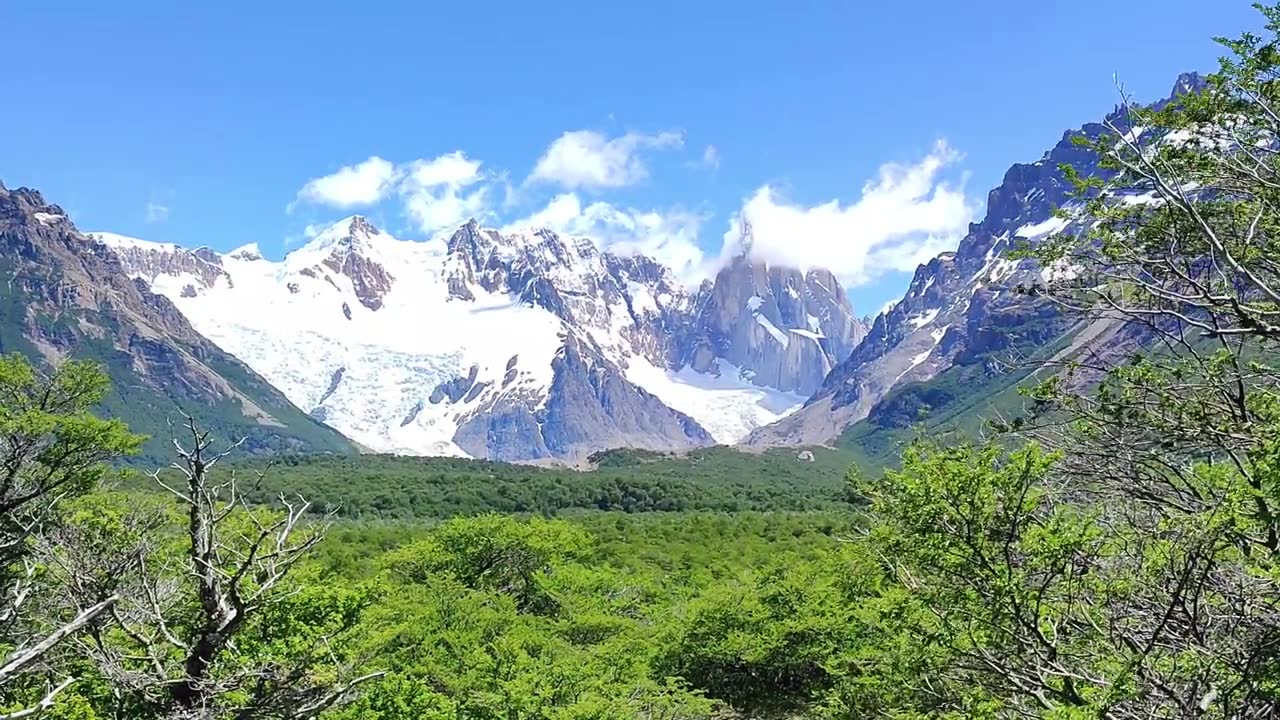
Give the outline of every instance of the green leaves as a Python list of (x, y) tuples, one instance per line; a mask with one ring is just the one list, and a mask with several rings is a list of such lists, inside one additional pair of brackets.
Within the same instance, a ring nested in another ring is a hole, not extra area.
[(447, 576), (472, 589), (497, 591), (512, 596), (520, 609), (545, 614), (555, 611), (556, 601), (547, 590), (546, 578), (560, 566), (583, 556), (588, 549), (588, 535), (564, 521), (532, 520), (527, 523), (516, 523), (495, 514), (473, 518), (455, 519), (442, 524), (424, 540), (401, 549), (388, 558), (387, 566), (395, 576), (410, 582), (424, 583), (434, 574)]
[[(0, 588), (0, 655), (6, 667), (0, 677), (0, 708), (17, 712), (54, 702), (70, 685), (59, 677), (60, 659), (76, 630), (100, 617), (113, 601), (109, 593), (97, 593), (98, 578), (67, 579), (51, 561), (57, 559), (58, 527), (64, 513), (106, 473), (106, 461), (136, 451), (142, 439), (129, 433), (120, 421), (97, 419), (89, 411), (107, 393), (107, 380), (98, 366), (68, 361), (46, 376), (19, 354), (0, 356)], [(98, 527), (113, 529), (109, 520), (102, 520)], [(86, 607), (95, 607), (91, 614), (83, 614)]]
[(392, 673), (336, 717), (402, 717), (401, 712), (437, 716), (487, 718), (560, 718), (709, 717), (716, 705), (678, 681), (668, 681), (654, 663), (654, 656), (672, 616), (667, 612), (683, 586), (668, 583), (647, 563), (627, 570), (608, 552), (576, 523), (486, 516), (452, 520), (422, 532), (422, 538), (405, 544), (387, 556), (373, 596), (379, 599), (363, 621), (364, 639), (349, 650), (382, 660)]
[(143, 438), (129, 433), (122, 421), (97, 418), (90, 411), (107, 393), (108, 382), (104, 373), (94, 364), (68, 360), (48, 377), (43, 376), (21, 355), (11, 354), (0, 358), (0, 461), (5, 471), (0, 477), (0, 513), (13, 513), (34, 499), (49, 493), (84, 493), (106, 472), (104, 461), (138, 451)]

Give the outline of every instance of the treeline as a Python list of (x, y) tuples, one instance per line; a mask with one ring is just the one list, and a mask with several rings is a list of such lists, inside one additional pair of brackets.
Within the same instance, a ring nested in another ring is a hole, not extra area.
[[(493, 512), (549, 515), (576, 510), (639, 512), (717, 511), (721, 512), (830, 510), (848, 507), (850, 499), (844, 476), (850, 462), (848, 453), (820, 448), (803, 453), (782, 449), (750, 454), (727, 448), (714, 448), (677, 456), (631, 451), (613, 451), (599, 455), (597, 468), (587, 471), (458, 459), (381, 456), (289, 456), (273, 459), (260, 484), (245, 487), (246, 497), (255, 502), (271, 503), (281, 492), (303, 495), (313, 502), (313, 511), (354, 519), (428, 519)], [(229, 465), (247, 478), (267, 469), (266, 460)], [(125, 484), (126, 488), (151, 488), (148, 478), (138, 473)]]

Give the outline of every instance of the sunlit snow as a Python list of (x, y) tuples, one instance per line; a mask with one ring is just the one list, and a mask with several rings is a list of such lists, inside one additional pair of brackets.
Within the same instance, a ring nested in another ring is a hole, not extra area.
[(1027, 224), (1020, 227), (1014, 232), (1015, 236), (1030, 240), (1037, 239), (1051, 235), (1060, 231), (1066, 227), (1069, 223), (1067, 219), (1057, 216), (1053, 216), (1046, 220), (1038, 223)]
[(894, 380), (894, 385), (908, 373), (924, 362), (929, 358), (940, 343), (945, 334), (949, 326), (936, 329), (931, 333), (932, 343), (928, 348), (912, 357), (908, 367), (901, 372)]
[(634, 358), (629, 362), (626, 374), (628, 379), (651, 392), (667, 405), (692, 417), (709, 432), (718, 443), (731, 444), (741, 440), (754, 429), (779, 419), (798, 409), (805, 400), (805, 396), (757, 386), (744, 377), (741, 370), (722, 359), (718, 361), (719, 375), (699, 373), (687, 367), (677, 371), (658, 368), (642, 358)]
[[(567, 326), (552, 312), (470, 283), (474, 301), (450, 297), (449, 272), (457, 267), (442, 239), (425, 242), (402, 241), (351, 218), (338, 223), (278, 261), (266, 260), (252, 242), (222, 256), (220, 270), (200, 276), (175, 268), (147, 279), (154, 291), (166, 295), (201, 333), (259, 373), (299, 407), (373, 451), (417, 455), (464, 455), (453, 439), (460, 424), (498, 397), (518, 397), (535, 410), (545, 404), (553, 378), (552, 361), (563, 347)], [(657, 313), (674, 299), (636, 281), (624, 285), (630, 308), (578, 300), (602, 268), (579, 262), (581, 256), (548, 267), (547, 275), (571, 305), (575, 322), (608, 357), (619, 363), (630, 380), (699, 422), (717, 442), (730, 443), (800, 407), (805, 397), (754, 385), (740, 370), (719, 359), (718, 374), (660, 368), (632, 351), (626, 339), (635, 328), (633, 316)], [(362, 304), (352, 279), (329, 264), (349, 252), (384, 269), (392, 278), (375, 311)], [(97, 232), (94, 237), (121, 250), (186, 253), (180, 246)], [(783, 331), (758, 312), (755, 320), (784, 347), (791, 332), (816, 342), (820, 336), (818, 318), (808, 318), (810, 330)], [(447, 382), (473, 375), (472, 389), (451, 398), (435, 390)], [(512, 245), (524, 243), (524, 253), (540, 241), (536, 233), (509, 236)], [(516, 250), (499, 243), (491, 252), (508, 256)], [(764, 301), (756, 296), (747, 302), (757, 311)]]
[(786, 347), (789, 342), (787, 335), (775, 326), (767, 317), (762, 314), (757, 314), (755, 317), (756, 322), (770, 334), (777, 342)]

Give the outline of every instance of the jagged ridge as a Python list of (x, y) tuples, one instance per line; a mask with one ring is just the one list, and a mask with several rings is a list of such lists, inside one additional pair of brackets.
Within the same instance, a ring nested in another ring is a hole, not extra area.
[[(1056, 345), (1076, 347), (1071, 338), (1078, 335), (1095, 347), (1114, 341), (1118, 326), (1083, 326), (1059, 315), (1047, 302), (1016, 290), (1045, 283), (1048, 271), (1030, 260), (1009, 258), (1010, 251), (1023, 241), (1034, 243), (1057, 232), (1075, 232), (1081, 228), (1053, 215), (1057, 208), (1069, 206), (1071, 186), (1059, 168), (1067, 164), (1083, 176), (1109, 177), (1094, 155), (1074, 142), (1076, 135), (1096, 139), (1108, 130), (1102, 123), (1091, 123), (1065, 133), (1059, 142), (1034, 163), (1012, 165), (999, 185), (988, 194), (986, 217), (971, 226), (955, 252), (946, 252), (919, 267), (903, 299), (876, 318), (864, 340), (830, 373), (802, 410), (752, 433), (747, 443), (757, 445), (829, 443), (854, 423), (868, 416), (894, 389), (930, 380), (944, 371), (978, 357), (994, 357), (995, 353)], [(1006, 358), (1004, 363), (990, 363), (985, 369), (987, 376), (1027, 370), (1013, 365), (1031, 358)], [(1197, 74), (1179, 76), (1170, 99), (1203, 83)], [(1126, 114), (1118, 107), (1106, 119), (1122, 133), (1130, 131)], [(1128, 202), (1143, 202), (1143, 198), (1125, 198)]]
[(547, 230), (500, 232), (469, 221), (444, 241), (402, 242), (357, 216), (334, 225), (278, 262), (267, 261), (253, 246), (218, 255), (102, 234), (102, 241), (119, 252), (131, 274), (172, 299), (200, 331), (257, 369), (313, 415), (375, 450), (418, 454), (461, 454), (510, 460), (583, 459), (592, 451), (621, 446), (672, 451), (736, 439), (795, 408), (863, 331), (833, 275), (819, 271), (802, 274), (739, 260), (696, 290), (683, 287), (666, 267), (648, 257), (603, 253), (588, 239), (567, 239)]

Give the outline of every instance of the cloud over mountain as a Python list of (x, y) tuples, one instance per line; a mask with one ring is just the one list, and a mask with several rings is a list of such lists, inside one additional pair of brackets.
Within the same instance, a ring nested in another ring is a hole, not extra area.
[(392, 187), (398, 174), (394, 164), (378, 156), (372, 156), (366, 160), (355, 165), (345, 166), (331, 174), (310, 179), (299, 191), (290, 209), (301, 203), (312, 203), (342, 209), (371, 205), (381, 200)]
[[(941, 139), (921, 159), (910, 163), (889, 162), (880, 167), (876, 177), (864, 183), (857, 198), (848, 202), (836, 199), (810, 206), (787, 200), (778, 188), (763, 185), (746, 198), (725, 235), (721, 255), (728, 256), (745, 251), (766, 261), (803, 268), (828, 266), (849, 286), (864, 284), (887, 270), (910, 271), (942, 250), (953, 249), (976, 211), (964, 193), (964, 177), (950, 179), (946, 173), (962, 156)], [(744, 248), (740, 228), (743, 218), (749, 221), (753, 231), (749, 248)]]
[[(703, 232), (715, 214), (695, 198), (680, 204), (638, 203), (631, 196), (650, 175), (649, 155), (654, 151), (683, 149), (682, 132), (631, 133), (610, 137), (591, 129), (565, 132), (549, 144), (522, 185), (510, 185), (507, 172), (492, 170), (460, 149), (431, 158), (395, 163), (377, 156), (305, 182), (290, 209), (302, 204), (343, 210), (391, 201), (414, 232), (433, 237), (475, 217), (509, 228), (546, 227), (563, 234), (589, 237), (615, 253), (644, 253), (667, 264), (688, 284), (710, 276), (732, 257), (743, 253), (776, 264), (800, 268), (829, 267), (848, 288), (866, 285), (888, 271), (910, 271), (937, 253), (954, 247), (975, 212), (956, 167), (963, 156), (940, 139), (923, 156), (907, 162), (886, 162), (852, 199), (836, 198), (812, 206), (789, 199), (775, 184), (760, 185), (727, 214), (726, 229), (719, 238)], [(677, 164), (675, 168), (714, 170), (719, 164), (719, 149), (706, 144), (700, 153)], [(753, 230), (748, 242), (741, 234), (745, 220)]]
[(607, 138), (601, 133), (591, 130), (566, 131), (550, 145), (538, 161), (529, 177), (529, 182), (546, 182), (556, 184), (567, 189), (582, 189), (595, 190), (630, 186), (645, 181), (650, 174), (643, 154), (649, 150), (682, 148), (684, 134), (673, 131), (666, 131), (652, 135), (630, 132), (614, 138)]

